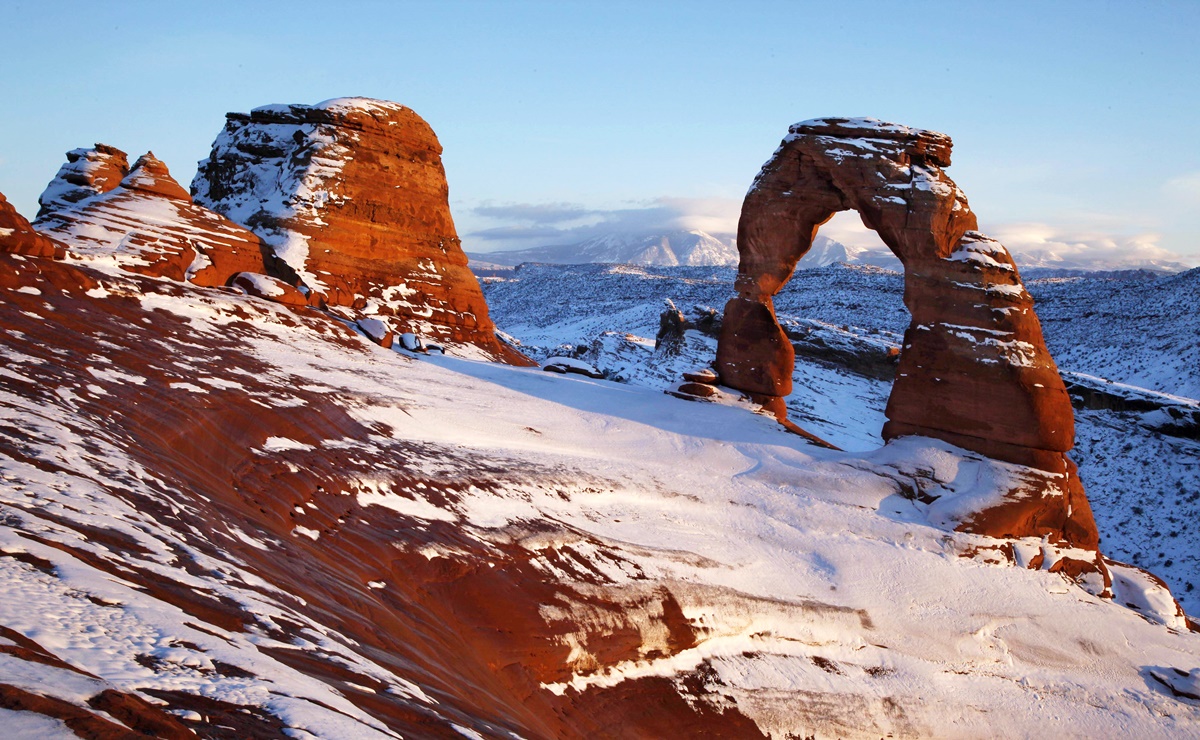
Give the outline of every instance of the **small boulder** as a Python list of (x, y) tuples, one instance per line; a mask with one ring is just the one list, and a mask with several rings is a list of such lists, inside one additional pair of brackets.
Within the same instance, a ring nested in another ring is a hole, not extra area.
[(369, 338), (374, 342), (385, 348), (392, 348), (394, 341), (394, 333), (391, 327), (385, 319), (373, 317), (366, 317), (358, 319), (357, 324), (358, 328)]
[(239, 272), (231, 280), (229, 285), (241, 289), (249, 295), (292, 307), (307, 306), (307, 298), (295, 287), (279, 279), (263, 274), (248, 272)]
[(544, 364), (542, 370), (563, 374), (570, 373), (583, 375), (591, 378), (600, 379), (605, 378), (604, 374), (591, 365), (578, 359), (567, 357), (551, 357)]
[(684, 380), (693, 383), (703, 384), (713, 386), (719, 384), (719, 377), (715, 371), (706, 368), (683, 373)]
[(712, 385), (692, 382), (686, 382), (679, 386), (678, 391), (684, 394), (706, 398), (716, 395), (717, 391)]
[(416, 352), (423, 353), (427, 352), (427, 348), (421, 337), (409, 332), (401, 333), (399, 337), (402, 348), (411, 352)]

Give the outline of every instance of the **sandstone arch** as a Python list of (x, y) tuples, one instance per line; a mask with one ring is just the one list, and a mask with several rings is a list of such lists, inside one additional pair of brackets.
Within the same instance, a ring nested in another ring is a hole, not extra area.
[(983, 528), (989, 533), (1016, 536), (1053, 534), (1076, 545), (1094, 547), (1098, 539), (1087, 502), (1066, 452), (1073, 447), (1073, 412), (1064, 384), (1044, 343), (1040, 324), (1013, 261), (1004, 246), (977, 231), (977, 222), (964, 194), (942, 170), (950, 164), (951, 139), (944, 134), (868, 119), (828, 118), (796, 123), (754, 181), (744, 201), (738, 228), (740, 259), (736, 296), (727, 305), (716, 360), (723, 384), (750, 393), (777, 410), (792, 387), (794, 351), (775, 318), (772, 299), (791, 276), (798, 260), (808, 251), (818, 228), (838, 211), (853, 209), (905, 265), (905, 303), (912, 316), (886, 412), (884, 439), (913, 434), (938, 438), (991, 457), (1048, 471), (1062, 484), (1036, 498), (1050, 501), (997, 514), (1004, 523)]

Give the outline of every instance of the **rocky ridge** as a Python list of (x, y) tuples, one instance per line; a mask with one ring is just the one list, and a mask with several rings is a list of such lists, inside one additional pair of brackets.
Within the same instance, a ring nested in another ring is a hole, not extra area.
[(419, 334), (439, 342), (469, 343), (496, 357), (519, 363), (525, 360), (497, 340), (478, 282), (467, 266), (448, 206), (448, 187), (441, 161), (441, 146), (429, 125), (410, 109), (394, 103), (360, 98), (340, 98), (313, 105), (276, 105), (257, 108), (248, 114), (231, 113), (208, 158), (200, 162), (192, 187), (196, 201), (244, 225), (260, 236), (269, 247), (268, 270), (306, 292), (312, 305), (340, 307), (387, 322), (395, 332)]
[[(68, 243), (73, 254), (86, 259), (109, 261), (124, 270), (212, 287), (225, 285), (240, 271), (264, 273), (261, 239), (219, 214), (194, 203), (188, 192), (172, 178), (165, 164), (149, 153), (143, 155), (115, 186), (78, 199), (62, 195), (73, 180), (55, 179), (47, 188), (40, 217), (35, 223), (39, 231)], [(61, 169), (59, 177), (73, 177), (79, 162), (96, 162), (76, 149), (67, 156), (77, 156)], [(105, 146), (106, 163), (126, 161), (124, 152)]]

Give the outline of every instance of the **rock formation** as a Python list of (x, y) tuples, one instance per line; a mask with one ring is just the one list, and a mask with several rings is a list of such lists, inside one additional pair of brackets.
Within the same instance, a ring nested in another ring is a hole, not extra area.
[(7, 200), (4, 195), (0, 193), (0, 252), (37, 257), (62, 258), (65, 252), (63, 245), (48, 237), (37, 233), (30, 224)]
[(950, 165), (951, 139), (943, 134), (867, 119), (828, 118), (797, 123), (756, 178), (744, 201), (737, 239), (741, 257), (735, 297), (727, 304), (718, 352), (718, 369), (724, 384), (751, 393), (769, 407), (782, 408), (781, 398), (792, 391), (793, 347), (776, 320), (772, 300), (811, 245), (818, 228), (837, 212), (853, 208), (905, 266), (905, 303), (912, 315), (887, 409), (884, 439), (914, 434), (935, 437), (988, 456), (1050, 472), (1059, 485), (1032, 495), (1016, 496), (970, 526), (976, 531), (1002, 536), (1048, 535), (1081, 547), (1095, 547), (1098, 538), (1088, 502), (1066, 452), (1073, 446), (1074, 424), (1070, 401), (1056, 366), (1044, 344), (1040, 324), (1011, 257), (1002, 245), (978, 232), (976, 219), (963, 193), (941, 169)]
[(40, 207), (36, 221), (53, 212), (71, 208), (75, 204), (87, 198), (107, 192), (117, 187), (128, 172), (129, 168), (126, 153), (112, 146), (97, 143), (92, 149), (80, 148), (67, 152), (67, 160), (39, 198)]
[(312, 105), (276, 105), (257, 108), (249, 114), (231, 113), (208, 158), (200, 163), (192, 188), (197, 201), (247, 226), (264, 239), (276, 258), (268, 268), (308, 292), (311, 304), (348, 307), (367, 315), (391, 316), (394, 330), (451, 342), (473, 344), (498, 357), (525, 364), (524, 358), (498, 341), (479, 284), (467, 265), (449, 210), (447, 182), (441, 160), (441, 146), (429, 125), (411, 110), (395, 103), (346, 97)]
[[(112, 176), (126, 160), (124, 152), (103, 146), (104, 160), (91, 156), (95, 150), (75, 150), (67, 154), (69, 160), (39, 200), (44, 204), (36, 228), (70, 244), (72, 252), (85, 257), (113, 259), (123, 269), (142, 274), (188, 281), (201, 286), (221, 286), (240, 272), (264, 272), (262, 241), (257, 236), (226, 218), (192, 202), (190, 194), (172, 178), (165, 164), (149, 153), (140, 157), (114, 188), (108, 188)], [(93, 179), (73, 191), (67, 187), (81, 181), (80, 171)], [(89, 188), (96, 191), (84, 196)]]

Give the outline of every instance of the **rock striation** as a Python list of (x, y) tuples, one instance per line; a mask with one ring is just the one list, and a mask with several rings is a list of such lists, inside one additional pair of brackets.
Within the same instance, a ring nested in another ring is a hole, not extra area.
[(109, 191), (117, 187), (129, 171), (128, 159), (126, 153), (110, 145), (98, 143), (92, 148), (79, 148), (68, 152), (66, 161), (38, 199), (40, 207), (35, 221), (53, 212), (68, 209), (83, 200)]
[[(166, 165), (151, 153), (144, 154), (114, 187), (106, 189), (111, 175), (125, 159), (125, 154), (108, 146), (104, 148), (105, 161), (89, 158), (89, 150), (78, 150), (68, 153), (69, 160), (40, 199), (44, 206), (35, 224), (40, 231), (69, 243), (72, 253), (95, 259), (113, 259), (120, 268), (136, 273), (181, 280), (208, 287), (225, 285), (240, 272), (264, 273), (263, 244), (256, 235), (219, 214), (194, 203), (188, 191), (172, 178)], [(71, 191), (67, 188), (80, 170), (91, 174), (95, 183)], [(76, 199), (90, 187), (98, 192)]]
[(441, 159), (441, 146), (430, 126), (413, 111), (396, 103), (360, 98), (340, 98), (313, 105), (273, 105), (255, 109), (249, 114), (231, 113), (208, 158), (201, 162), (191, 188), (197, 201), (252, 229), (269, 245), (272, 257), (268, 269), (308, 293), (310, 304), (349, 308), (367, 316), (388, 316), (396, 332), (411, 333), (447, 342), (472, 344), (499, 358), (525, 365), (523, 357), (498, 341), (478, 282), (467, 266), (448, 205), (448, 187)]
[(792, 391), (793, 346), (775, 318), (772, 300), (810, 247), (819, 227), (837, 212), (853, 208), (902, 262), (905, 274), (905, 302), (911, 316), (886, 413), (885, 440), (911, 434), (934, 437), (994, 458), (1047, 471), (1056, 483), (1045, 490), (1017, 495), (967, 527), (996, 536), (1048, 536), (1081, 547), (1095, 547), (1099, 540), (1086, 497), (1067, 453), (1073, 446), (1074, 422), (1070, 399), (1045, 343), (1033, 303), (1006, 248), (981, 233), (964, 194), (942, 169), (950, 165), (952, 140), (944, 134), (863, 118), (827, 118), (796, 123), (756, 178), (745, 199), (739, 223), (737, 295), (726, 306), (717, 362), (723, 384), (751, 393), (770, 406)]
[(7, 200), (0, 192), (0, 252), (29, 256), (61, 259), (65, 254), (65, 247), (57, 241), (36, 232), (31, 225)]

